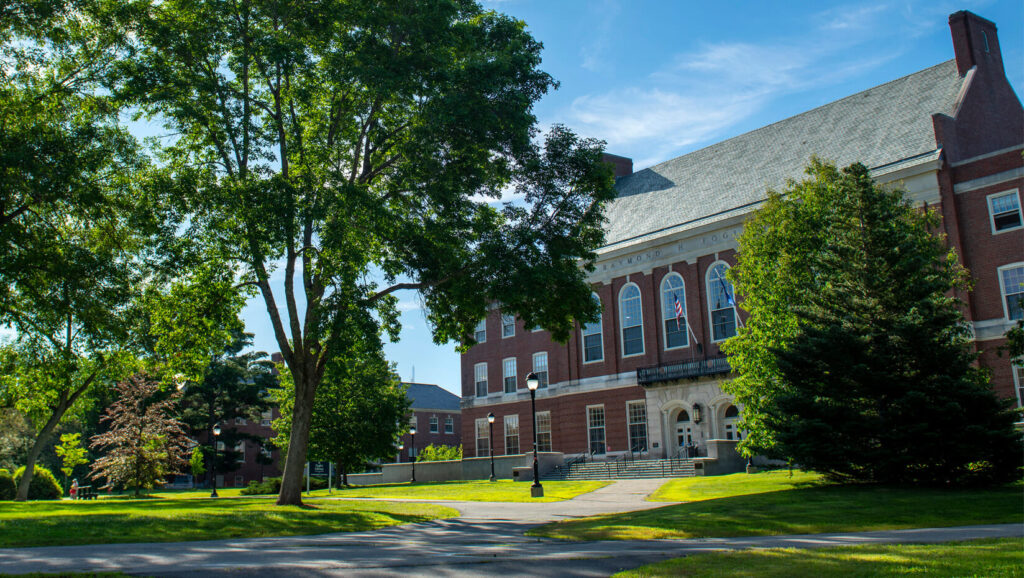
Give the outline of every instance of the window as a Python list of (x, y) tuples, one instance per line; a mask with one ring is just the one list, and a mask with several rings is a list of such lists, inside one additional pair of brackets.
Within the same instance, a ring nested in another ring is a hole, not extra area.
[(1013, 375), (1015, 383), (1015, 387), (1018, 403), (1018, 408), (1024, 407), (1024, 365), (1014, 365), (1012, 368)]
[(439, 433), (439, 419), (435, 416), (431, 416), (429, 419), (429, 433)]
[(730, 405), (726, 410), (724, 417), (725, 440), (741, 440), (741, 433), (738, 427), (739, 416), (739, 412), (735, 405)]
[(1012, 320), (1018, 320), (1024, 318), (1024, 312), (1021, 301), (1024, 297), (1024, 264), (1014, 264), (999, 269), (1001, 284), (1001, 289), (1004, 300), (1004, 311), (1007, 319)]
[(272, 448), (265, 446), (260, 447), (260, 452), (262, 456), (268, 459), (272, 458)]
[(474, 338), (477, 343), (482, 343), (486, 342), (487, 333), (486, 332), (486, 318), (478, 323), (475, 329)]
[(454, 434), (454, 419), (450, 416), (445, 416), (444, 434)]
[[(584, 325), (582, 329), (582, 335), (584, 354), (584, 363), (598, 362), (603, 360), (603, 346), (602, 323), (603, 314), (599, 316), (595, 322)], [(600, 308), (602, 305), (600, 299), (595, 293), (591, 296)]]
[(234, 450), (237, 454), (236, 458), (236, 462), (241, 463), (245, 463), (245, 440), (240, 440), (235, 445)]
[(627, 403), (628, 430), (630, 447), (630, 451), (635, 452), (646, 452), (648, 448), (647, 445), (647, 423), (646, 402), (642, 400), (632, 401)]
[(217, 443), (216, 441), (216, 450), (219, 451), (225, 451), (226, 447), (224, 442), (222, 442), (218, 441)]
[(270, 427), (272, 424), (272, 411), (268, 410), (261, 413), (261, 420), (260, 425), (266, 427)]
[(1021, 208), (1018, 191), (1014, 190), (1012, 191), (995, 194), (987, 197), (989, 207), (992, 229), (993, 233), (1016, 229), (1024, 225), (1022, 221)]
[(480, 418), (475, 421), (476, 439), (476, 457), (486, 457), (490, 455), (490, 445), (489, 424), (486, 418)]
[(240, 475), (236, 475), (234, 478), (234, 483), (235, 487), (243, 487), (244, 485), (244, 476)]
[(726, 277), (727, 265), (720, 262), (709, 269), (707, 276), (707, 293), (709, 297), (709, 307), (713, 342), (722, 341), (736, 335), (736, 314), (733, 287)]
[(588, 431), (589, 449), (592, 454), (606, 454), (605, 433), (605, 415), (603, 406), (591, 406), (587, 407), (588, 419)]
[(515, 333), (515, 319), (514, 315), (501, 315), (502, 325), (502, 338), (514, 337)]
[(519, 436), (519, 424), (518, 415), (506, 415), (504, 419), (505, 455), (515, 455), (520, 453)]
[(248, 424), (246, 419), (242, 417), (238, 417), (235, 421), (236, 425), (244, 426)]
[(620, 323), (622, 334), (622, 353), (623, 357), (643, 354), (644, 350), (640, 289), (636, 284), (626, 284), (620, 294)]
[(487, 363), (479, 363), (474, 366), (476, 397), (486, 397), (488, 393)]
[(508, 358), (503, 360), (503, 371), (504, 393), (515, 393), (517, 388), (516, 377), (516, 358)]
[(536, 424), (537, 430), (536, 434), (537, 442), (537, 451), (542, 452), (552, 452), (551, 425), (551, 416), (550, 411), (536, 412)]
[(672, 272), (666, 275), (662, 281), (661, 290), (664, 336), (665, 349), (682, 348), (688, 346), (688, 335), (686, 325), (686, 311), (684, 282), (680, 274)]
[(547, 388), (549, 383), (548, 376), (548, 356), (546, 352), (542, 352), (533, 354), (533, 371), (537, 376), (539, 380), (539, 389)]

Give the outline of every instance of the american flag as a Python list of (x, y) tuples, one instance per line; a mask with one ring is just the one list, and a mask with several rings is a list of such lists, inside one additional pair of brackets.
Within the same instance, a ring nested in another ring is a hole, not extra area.
[(677, 323), (684, 315), (682, 307), (678, 299), (678, 296), (674, 296), (674, 308), (676, 316)]

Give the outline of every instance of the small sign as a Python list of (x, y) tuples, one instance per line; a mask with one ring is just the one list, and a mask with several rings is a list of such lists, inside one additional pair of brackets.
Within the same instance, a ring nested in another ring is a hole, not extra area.
[(314, 477), (326, 477), (330, 476), (329, 461), (312, 461), (308, 463), (308, 468), (309, 476)]

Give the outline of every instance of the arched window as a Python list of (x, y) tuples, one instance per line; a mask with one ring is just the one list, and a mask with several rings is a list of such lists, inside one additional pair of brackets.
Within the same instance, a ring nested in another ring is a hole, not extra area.
[(637, 285), (630, 283), (623, 287), (620, 293), (620, 324), (622, 335), (622, 356), (627, 356), (644, 354), (643, 325), (640, 290)]
[(661, 284), (661, 291), (664, 337), (665, 349), (682, 348), (688, 346), (688, 335), (686, 325), (685, 289), (683, 279), (678, 273), (672, 272), (664, 277)]
[(689, 457), (684, 449), (687, 445), (692, 444), (692, 430), (690, 416), (686, 410), (680, 410), (676, 422), (676, 442), (679, 449), (679, 454), (684, 456)]
[(736, 335), (736, 314), (734, 292), (732, 284), (726, 277), (727, 265), (723, 262), (719, 262), (710, 268), (707, 274), (707, 292), (713, 342), (722, 341)]
[(724, 419), (725, 439), (730, 440), (736, 439), (737, 440), (741, 439), (740, 429), (738, 429), (739, 411), (735, 405), (731, 405), (725, 410)]
[[(603, 360), (603, 344), (602, 323), (603, 315), (599, 314), (599, 316), (595, 322), (584, 325), (582, 329), (582, 336), (584, 355), (584, 363), (589, 363)], [(592, 299), (595, 301), (599, 308), (603, 309), (600, 299), (596, 293), (592, 293)]]

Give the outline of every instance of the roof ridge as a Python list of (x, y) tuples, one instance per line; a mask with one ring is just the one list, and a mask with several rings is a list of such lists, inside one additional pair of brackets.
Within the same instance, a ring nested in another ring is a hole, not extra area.
[(955, 64), (955, 59), (950, 59), (934, 65), (880, 84), (867, 88), (858, 92), (826, 103), (805, 111), (784, 118), (748, 131), (708, 145), (650, 166), (635, 172), (634, 175), (648, 169), (654, 169), (673, 162), (681, 158), (714, 148), (722, 146), (741, 138), (764, 131), (773, 127), (816, 112), (822, 109), (855, 99), (855, 98), (871, 91), (903, 81), (911, 77), (926, 73), (940, 67)]

